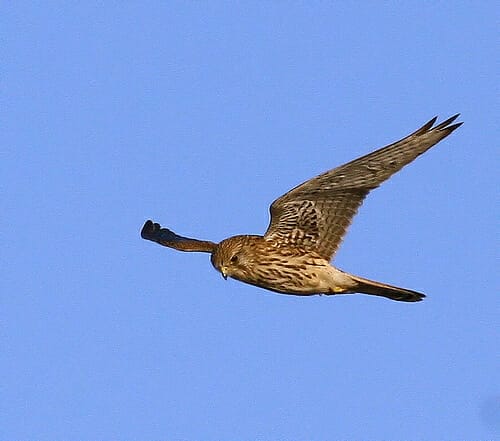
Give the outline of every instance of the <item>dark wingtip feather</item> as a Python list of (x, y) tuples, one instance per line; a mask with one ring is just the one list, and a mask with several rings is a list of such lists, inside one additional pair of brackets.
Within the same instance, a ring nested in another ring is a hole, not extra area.
[(464, 123), (458, 123), (452, 126), (450, 126), (451, 123), (457, 119), (460, 115), (461, 114), (457, 113), (440, 124), (433, 128), (433, 130), (437, 130), (448, 129), (452, 127), (456, 128), (460, 126), (460, 125)]
[(438, 116), (435, 116), (421, 127), (411, 134), (408, 136), (412, 136), (419, 135), (428, 131), (431, 129), (437, 120)]
[(151, 239), (154, 235), (155, 229), (155, 225), (151, 220), (147, 220), (141, 230), (141, 237), (144, 239), (151, 240)]
[(429, 128), (433, 126), (437, 120), (438, 118), (437, 114), (435, 117), (434, 117), (425, 124), (424, 127), (429, 127)]
[(439, 116), (434, 117), (413, 133), (410, 136), (420, 135), (430, 131), (440, 131), (445, 130), (450, 133), (464, 123), (461, 122), (453, 125), (449, 125), (460, 116), (459, 112), (443, 122), (440, 123), (436, 126), (434, 126)]
[(157, 242), (161, 240), (167, 242), (173, 242), (186, 239), (179, 236), (167, 228), (162, 228), (161, 225), (150, 220), (145, 222), (145, 223), (141, 231), (141, 236), (143, 239), (150, 240)]
[(458, 128), (464, 123), (462, 122), (461, 122), (453, 125), (449, 126), (441, 130), (446, 130), (450, 133), (457, 129)]

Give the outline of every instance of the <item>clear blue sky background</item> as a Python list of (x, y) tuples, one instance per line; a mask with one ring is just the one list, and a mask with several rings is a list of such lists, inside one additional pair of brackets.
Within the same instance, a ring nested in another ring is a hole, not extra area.
[[(3, 2), (1, 9), (1, 283), (1, 393), (0, 436), (1, 440), (288, 440), (500, 440), (500, 398), (498, 277), (494, 263), (498, 136), (495, 2), (108, 2)], [(335, 263), (344, 270), (428, 293), (426, 301), (407, 305), (370, 296), (298, 297), (275, 294), (234, 281), (225, 282), (211, 266), (207, 254), (182, 254), (140, 239), (142, 222), (151, 217), (181, 234), (218, 241), (233, 234), (265, 232), (270, 202), (293, 186), (317, 174), (402, 137), (438, 113), (442, 119), (458, 112), (465, 123), (458, 131), (370, 195), (351, 228)]]

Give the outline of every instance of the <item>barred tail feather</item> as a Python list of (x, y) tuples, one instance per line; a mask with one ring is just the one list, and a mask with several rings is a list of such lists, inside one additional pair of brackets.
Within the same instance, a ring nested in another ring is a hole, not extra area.
[(356, 276), (350, 275), (355, 283), (354, 287), (351, 290), (355, 292), (379, 296), (385, 297), (393, 300), (407, 302), (417, 302), (423, 300), (425, 294), (379, 282), (366, 279)]

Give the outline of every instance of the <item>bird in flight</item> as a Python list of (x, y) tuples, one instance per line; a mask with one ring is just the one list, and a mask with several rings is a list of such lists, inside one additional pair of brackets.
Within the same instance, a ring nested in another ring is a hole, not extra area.
[(305, 296), (319, 294), (327, 295), (361, 293), (385, 297), (394, 300), (408, 302), (419, 302), (426, 296), (418, 292), (363, 278), (343, 271), (330, 264), (352, 220), (367, 194), (398, 171), (457, 129), (462, 123), (451, 124), (458, 118), (458, 114), (435, 126), (437, 116), (408, 136), (396, 142), (324, 173), (299, 185), (277, 199), (270, 206), (270, 223), (264, 235), (241, 235), (230, 237), (218, 243), (183, 237), (149, 220), (145, 222), (141, 232), (143, 238), (180, 251), (211, 253), (211, 264), (225, 277), (229, 277), (279, 293)]

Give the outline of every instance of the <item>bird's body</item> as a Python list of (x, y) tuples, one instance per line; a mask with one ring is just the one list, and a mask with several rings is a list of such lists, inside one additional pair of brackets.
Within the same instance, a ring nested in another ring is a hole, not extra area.
[(349, 274), (332, 266), (329, 261), (315, 252), (295, 246), (285, 246), (281, 243), (269, 240), (262, 236), (248, 235), (229, 237), (219, 243), (212, 254), (211, 259), (213, 265), (225, 278), (229, 277), (279, 293), (308, 296), (306, 295), (323, 294), (329, 295), (362, 292), (361, 289), (370, 290), (366, 293), (383, 296), (398, 300), (413, 301), (421, 299), (423, 295), (414, 291), (399, 288), (373, 281)]
[[(342, 272), (336, 269), (325, 259), (313, 252), (309, 252), (304, 249), (292, 247), (282, 247), (279, 243), (267, 240), (262, 236), (234, 236), (221, 242), (212, 255), (212, 264), (226, 277), (231, 277), (241, 281), (277, 292), (299, 295), (306, 295), (337, 292), (339, 284), (336, 280), (342, 278)], [(234, 253), (237, 249), (236, 260), (234, 260)]]
[(400, 169), (459, 127), (461, 123), (449, 125), (456, 119), (457, 115), (434, 127), (435, 118), (418, 130), (402, 140), (329, 171), (298, 186), (276, 200), (271, 206), (271, 221), (265, 236), (249, 235), (234, 236), (217, 243), (182, 237), (152, 221), (146, 221), (141, 233), (143, 238), (183, 251), (210, 252), (212, 264), (225, 278), (229, 277), (276, 292), (297, 295), (362, 293), (386, 297), (395, 300), (413, 302), (421, 300), (425, 295), (414, 291), (362, 278), (337, 269), (330, 262), (357, 210), (367, 194)]

